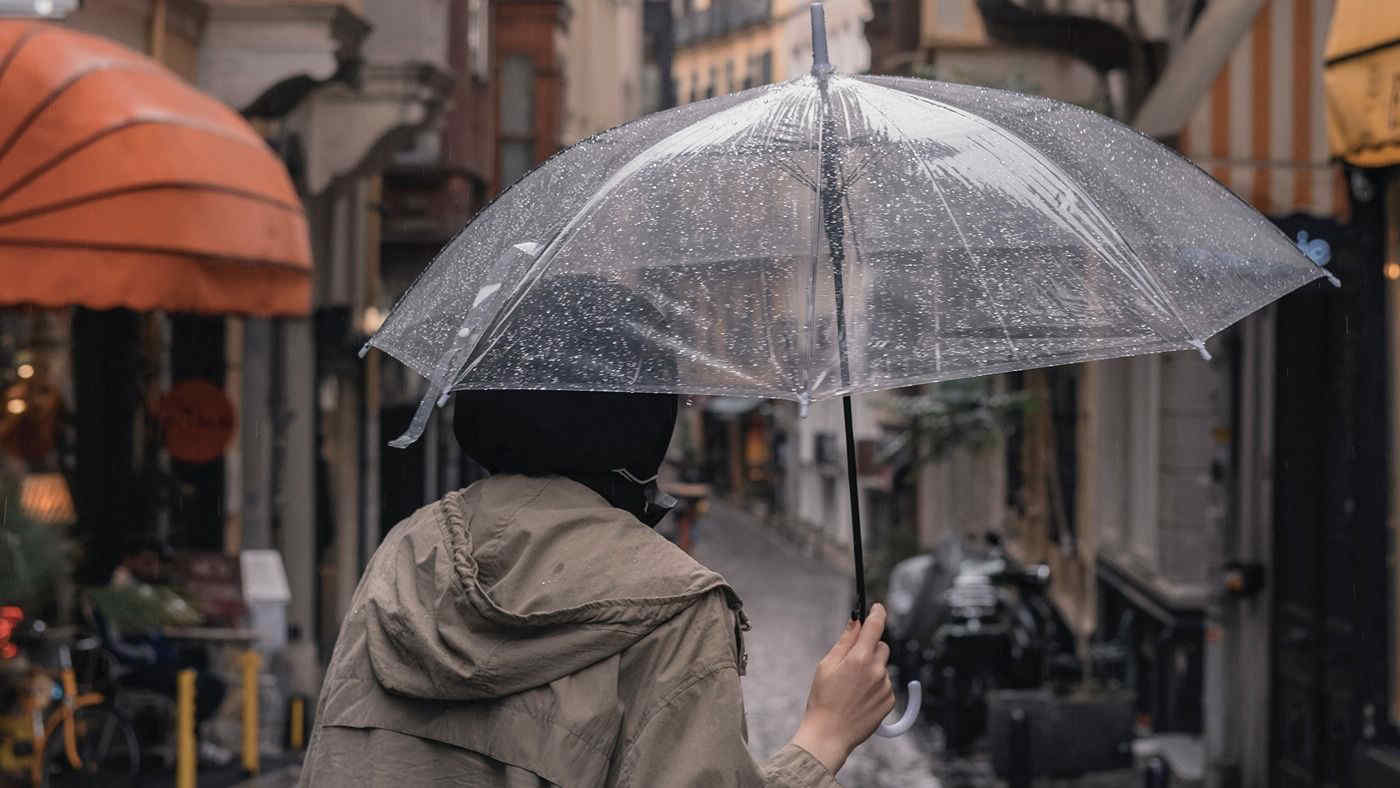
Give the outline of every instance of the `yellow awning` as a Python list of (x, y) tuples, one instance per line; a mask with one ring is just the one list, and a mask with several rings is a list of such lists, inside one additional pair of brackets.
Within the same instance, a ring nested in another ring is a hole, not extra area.
[(1328, 34), (1325, 56), (1324, 84), (1326, 96), (1329, 145), (1333, 153), (1358, 166), (1379, 167), (1400, 163), (1400, 3), (1371, 0), (1338, 0)]

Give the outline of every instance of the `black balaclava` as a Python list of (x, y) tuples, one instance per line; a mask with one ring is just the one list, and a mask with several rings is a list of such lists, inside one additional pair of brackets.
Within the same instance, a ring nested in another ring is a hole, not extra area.
[[(520, 389), (466, 390), (454, 394), (454, 431), (463, 451), (492, 473), (567, 476), (593, 489), (612, 505), (629, 512), (649, 526), (655, 526), (676, 503), (657, 488), (656, 476), (670, 442), (679, 407), (675, 394)], [(589, 276), (572, 275), (553, 278), (522, 307), (522, 311), (553, 318), (508, 336), (491, 351), (493, 364), (481, 365), (483, 380), (500, 379), (494, 369), (510, 370), (525, 358), (546, 358), (560, 380), (570, 380), (570, 365), (588, 369), (579, 379), (608, 381), (609, 370), (599, 369), (597, 360), (549, 353), (548, 348), (609, 347), (608, 360), (627, 359), (629, 369), (617, 370), (618, 384), (635, 377), (643, 367), (652, 379), (674, 374), (674, 360), (638, 335), (648, 333), (638, 326), (658, 326), (662, 317), (656, 309), (623, 286)]]

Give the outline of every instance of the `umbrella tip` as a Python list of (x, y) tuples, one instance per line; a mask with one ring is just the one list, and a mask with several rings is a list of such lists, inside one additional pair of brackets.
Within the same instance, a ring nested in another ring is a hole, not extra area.
[(826, 31), (824, 7), (821, 2), (814, 2), (810, 5), (813, 60), (812, 74), (820, 78), (825, 78), (834, 69), (829, 60)]

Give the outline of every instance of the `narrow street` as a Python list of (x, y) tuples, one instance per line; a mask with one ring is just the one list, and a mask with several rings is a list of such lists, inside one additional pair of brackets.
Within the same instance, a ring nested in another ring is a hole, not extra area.
[[(750, 656), (744, 687), (750, 745), (757, 758), (766, 758), (785, 744), (799, 723), (816, 664), (840, 635), (850, 604), (851, 580), (799, 551), (769, 531), (748, 523), (746, 516), (717, 504), (699, 525), (696, 559), (724, 575), (743, 599), (753, 628), (745, 640)], [(937, 786), (925, 728), (918, 726), (907, 735), (894, 739), (874, 737), (853, 754), (838, 776), (843, 785), (862, 788)]]

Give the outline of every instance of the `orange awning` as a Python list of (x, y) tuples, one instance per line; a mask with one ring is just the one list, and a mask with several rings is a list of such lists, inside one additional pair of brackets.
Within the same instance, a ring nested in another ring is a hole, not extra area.
[(283, 163), (238, 113), (194, 88), (151, 59), (105, 39), (46, 24), (0, 20), (0, 303), (270, 315), (304, 315), (310, 311), (311, 259), (306, 217)]

